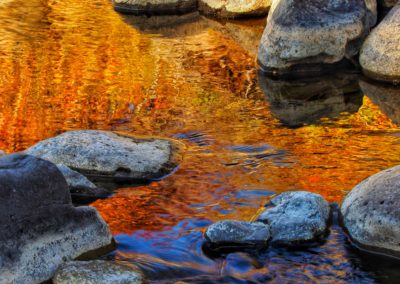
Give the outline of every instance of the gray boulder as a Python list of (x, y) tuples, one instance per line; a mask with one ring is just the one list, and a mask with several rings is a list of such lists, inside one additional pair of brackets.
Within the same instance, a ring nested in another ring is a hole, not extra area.
[(95, 255), (103, 252), (112, 247), (112, 236), (107, 225), (94, 208), (88, 207), (74, 207), (71, 203), (71, 199), (65, 179), (55, 165), (47, 161), (23, 154), (14, 154), (0, 158), (0, 217), (1, 221), (0, 230), (0, 273), (2, 283), (39, 283), (52, 277), (59, 265), (65, 261), (86, 255)]
[(124, 134), (104, 131), (84, 130), (66, 132), (60, 135), (40, 142), (25, 151), (25, 153), (48, 160), (56, 164), (63, 164), (85, 175), (110, 178), (122, 180), (133, 180), (142, 179), (147, 180), (158, 179), (172, 172), (177, 166), (182, 158), (180, 150), (183, 146), (180, 142), (166, 139), (138, 138)]
[(79, 201), (93, 201), (99, 198), (103, 198), (109, 195), (111, 192), (105, 189), (97, 187), (96, 185), (89, 180), (83, 175), (77, 172), (62, 164), (57, 164), (58, 168), (65, 178), (69, 188), (71, 194), (73, 199)]
[(52, 280), (54, 284), (110, 284), (108, 283), (117, 284), (137, 284), (146, 283), (145, 279), (141, 271), (136, 267), (131, 264), (124, 262), (118, 262), (95, 260), (93, 261), (73, 261), (64, 263), (57, 271)]
[(382, 81), (400, 83), (400, 33), (400, 1), (388, 14), (380, 24), (375, 28), (372, 31), (363, 44), (360, 54), (360, 64), (365, 75), (371, 78)]
[(204, 235), (207, 242), (213, 246), (217, 248), (223, 246), (229, 246), (233, 247), (238, 246), (250, 246), (258, 244), (267, 244), (270, 237), (270, 230), (269, 226), (260, 222), (250, 222), (231, 220), (224, 220), (213, 224), (208, 227)]
[(119, 12), (129, 14), (141, 15), (146, 14), (156, 15), (171, 14), (178, 14), (185, 13), (193, 11), (197, 9), (197, 0), (113, 0), (114, 9)]
[(400, 255), (400, 190), (400, 165), (395, 167), (382, 171), (366, 179), (357, 185), (345, 198), (342, 204), (341, 209), (342, 221), (350, 236), (357, 244), (365, 248), (390, 254), (399, 257)]
[(237, 18), (242, 17), (263, 16), (267, 14), (269, 9), (271, 5), (272, 0), (229, 0), (225, 1), (215, 0), (199, 0), (199, 9), (203, 14), (224, 18)]
[(301, 69), (311, 69), (316, 73), (315, 65), (337, 63), (346, 58), (351, 58), (357, 54), (362, 42), (368, 33), (370, 28), (376, 23), (376, 1), (354, 0), (347, 1), (325, 0), (310, 0), (306, 1), (288, 0), (277, 0), (273, 2), (268, 18), (268, 21), (259, 46), (258, 61), (263, 71), (277, 75), (293, 72), (307, 72)]
[(270, 208), (267, 209), (256, 219), (269, 225), (271, 229), (271, 243), (277, 245), (300, 245), (319, 240), (328, 230), (328, 221), (330, 217), (330, 205), (319, 195), (314, 193), (302, 191), (280, 193), (271, 200)]

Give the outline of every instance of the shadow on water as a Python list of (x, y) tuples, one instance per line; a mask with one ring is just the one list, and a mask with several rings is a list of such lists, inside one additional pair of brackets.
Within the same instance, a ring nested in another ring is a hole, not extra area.
[(294, 128), (317, 123), (323, 118), (335, 118), (344, 113), (354, 113), (358, 111), (363, 102), (363, 95), (358, 83), (358, 74), (351, 72), (346, 73), (334, 74), (328, 76), (316, 77), (291, 80), (278, 80), (267, 77), (259, 72), (259, 83), (270, 104), (270, 110), (274, 115), (284, 126)]

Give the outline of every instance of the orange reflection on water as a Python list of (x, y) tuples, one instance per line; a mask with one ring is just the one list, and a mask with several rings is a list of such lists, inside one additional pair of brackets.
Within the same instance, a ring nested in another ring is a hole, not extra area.
[(339, 202), (350, 189), (369, 175), (399, 163), (400, 157), (393, 154), (400, 151), (399, 139), (396, 133), (399, 129), (368, 98), (364, 98), (360, 109), (354, 113), (344, 113), (298, 128), (284, 127), (277, 119), (258, 84), (255, 62), (255, 51), (265, 20), (248, 23), (220, 23), (197, 16), (174, 27), (162, 29), (159, 34), (153, 23), (149, 32), (127, 24), (135, 19), (121, 17), (113, 11), (110, 2), (100, 0), (10, 1), (0, 3), (0, 147), (9, 152), (23, 150), (38, 141), (70, 129), (102, 129), (124, 131), (136, 134), (169, 136), (184, 140), (189, 147), (185, 159), (177, 172), (162, 181), (139, 187), (118, 190), (114, 196), (94, 203), (115, 234), (133, 232), (138, 229), (158, 231), (175, 224), (181, 220), (194, 217), (216, 220), (226, 218), (250, 219), (268, 198), (268, 192), (279, 192), (297, 189), (305, 189), (320, 193), (330, 201)]

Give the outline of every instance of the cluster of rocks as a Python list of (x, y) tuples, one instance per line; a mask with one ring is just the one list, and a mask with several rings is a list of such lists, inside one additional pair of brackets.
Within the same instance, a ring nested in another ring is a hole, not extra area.
[(270, 8), (272, 0), (192, 0), (117, 0), (113, 0), (115, 10), (123, 13), (141, 15), (154, 15), (181, 14), (191, 12), (198, 10), (202, 13), (206, 15), (222, 18), (237, 18), (250, 17), (265, 16)]
[(87, 178), (97, 177), (114, 181), (131, 181), (159, 179), (175, 170), (182, 157), (182, 145), (174, 140), (154, 138), (140, 138), (114, 132), (84, 130), (67, 132), (58, 136), (42, 141), (21, 153), (7, 155), (0, 151), (0, 215), (2, 222), (0, 226), (0, 267), (1, 283), (40, 283), (52, 278), (54, 283), (145, 283), (144, 277), (138, 268), (125, 263), (101, 261), (93, 261), (77, 262), (73, 259), (93, 259), (114, 249), (115, 244), (108, 226), (94, 207), (84, 206), (74, 207), (71, 195), (87, 196), (93, 199), (106, 196), (109, 192), (97, 186)]
[[(317, 245), (328, 233), (332, 207), (318, 194), (301, 191), (281, 193), (274, 197), (254, 222), (248, 222), (232, 220), (223, 220), (209, 226), (204, 234), (206, 248), (215, 251), (236, 250), (244, 247), (256, 249), (260, 246), (266, 247), (269, 243), (276, 246), (286, 246), (291, 247)], [(345, 198), (340, 209), (340, 220), (354, 245), (362, 249), (394, 257), (400, 257), (400, 213), (399, 209), (400, 203), (400, 166), (396, 166), (371, 176), (356, 186)]]
[(258, 55), (258, 61), (261, 68), (266, 74), (277, 76), (291, 76), (312, 75), (335, 71), (350, 62), (356, 61), (359, 54), (359, 62), (365, 75), (377, 80), (397, 83), (400, 79), (400, 32), (400, 3), (396, 4), (392, 1), (385, 1), (386, 7), (394, 6), (385, 18), (374, 28), (377, 22), (377, 2), (373, 0), (358, 0), (346, 1), (324, 0), (311, 0), (306, 3), (289, 0), (275, 0), (269, 12), (267, 24), (260, 43)]

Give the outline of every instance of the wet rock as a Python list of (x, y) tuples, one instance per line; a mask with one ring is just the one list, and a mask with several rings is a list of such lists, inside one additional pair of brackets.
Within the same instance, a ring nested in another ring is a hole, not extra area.
[(197, 0), (113, 0), (114, 9), (119, 12), (129, 14), (143, 15), (144, 14), (151, 15), (176, 14), (187, 13), (193, 11), (197, 9)]
[(57, 164), (58, 169), (59, 169), (65, 178), (69, 188), (71, 194), (74, 201), (78, 201), (80, 204), (82, 200), (84, 204), (95, 200), (101, 198), (108, 196), (111, 193), (105, 189), (97, 187), (96, 185), (89, 180), (83, 175), (73, 170), (62, 164)]
[(395, 86), (387, 84), (372, 83), (367, 81), (361, 80), (360, 82), (360, 86), (364, 94), (369, 97), (374, 104), (378, 105), (381, 110), (396, 124), (400, 125), (400, 86)]
[(261, 88), (270, 104), (270, 109), (274, 116), (284, 125), (290, 127), (299, 127), (312, 124), (319, 123), (322, 118), (333, 118), (338, 117), (345, 112), (348, 113), (354, 113), (358, 111), (363, 102), (363, 95), (359, 86), (357, 74), (346, 74), (341, 72), (340, 74), (309, 78), (303, 78), (296, 80), (277, 80), (269, 78), (260, 73), (259, 77), (259, 81)]
[(204, 14), (222, 18), (235, 18), (244, 17), (263, 16), (267, 14), (272, 2), (271, 0), (229, 0), (225, 1), (215, 0), (199, 0), (199, 10)]
[(79, 284), (83, 283), (88, 284), (107, 284), (111, 283), (116, 284), (137, 284), (146, 283), (145, 279), (141, 271), (136, 267), (131, 264), (124, 262), (117, 262), (96, 260), (94, 261), (73, 261), (65, 263), (58, 269), (52, 280), (54, 284)]
[(63, 176), (55, 165), (47, 161), (23, 154), (14, 154), (0, 158), (0, 220), (0, 274), (2, 283), (39, 283), (52, 277), (58, 266), (66, 260), (70, 260), (83, 255), (95, 255), (105, 251), (112, 245), (112, 237), (107, 225), (94, 208), (88, 207), (74, 207), (71, 203), (71, 199), (67, 185)]
[(400, 33), (400, 1), (389, 13), (379, 25), (375, 28), (372, 31), (365, 41), (360, 52), (360, 64), (365, 75), (371, 78), (381, 81), (400, 83)]
[(7, 155), (6, 154), (4, 151), (0, 150), (0, 157)]
[(400, 189), (400, 165), (395, 167), (382, 171), (366, 179), (357, 185), (345, 198), (341, 207), (342, 222), (352, 239), (359, 245), (365, 248), (390, 254), (396, 256), (400, 256)]
[(319, 240), (325, 234), (328, 229), (328, 222), (330, 215), (330, 206), (320, 195), (313, 193), (302, 191), (280, 193), (271, 200), (271, 207), (266, 209), (256, 220), (269, 224), (271, 231), (271, 243), (277, 245), (300, 245)]
[(356, 55), (363, 40), (376, 21), (376, 2), (361, 0), (342, 1), (330, 0), (310, 0), (306, 2), (290, 0), (275, 0), (272, 5), (268, 18), (268, 22), (261, 40), (258, 55), (258, 60), (261, 67), (265, 72), (276, 75), (294, 72), (307, 73), (308, 69), (316, 73), (326, 68), (323, 64), (327, 65), (341, 62)]
[(116, 180), (130, 180), (143, 179), (147, 180), (158, 179), (172, 172), (177, 166), (181, 160), (181, 148), (183, 147), (181, 143), (173, 140), (148, 138), (138, 138), (124, 134), (104, 131), (83, 130), (66, 132), (60, 135), (40, 142), (25, 151), (28, 154), (36, 156), (50, 161), (56, 164), (63, 164), (86, 175), (90, 175), (99, 177), (112, 178)]
[(205, 233), (205, 239), (216, 248), (223, 246), (227, 247), (228, 246), (234, 247), (237, 246), (251, 246), (257, 244), (267, 244), (270, 237), (270, 230), (269, 226), (260, 222), (248, 222), (232, 220), (224, 220), (213, 224), (208, 227)]

